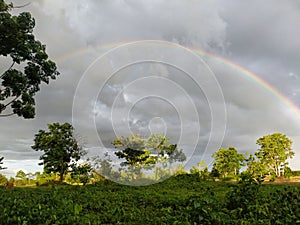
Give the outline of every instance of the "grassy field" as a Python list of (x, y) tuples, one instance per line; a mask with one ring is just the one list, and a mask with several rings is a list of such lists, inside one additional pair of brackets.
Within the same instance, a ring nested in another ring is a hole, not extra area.
[(181, 175), (154, 185), (137, 187), (120, 185), (109, 181), (104, 181), (93, 185), (79, 186), (59, 186), (52, 188), (24, 188), (0, 189), (0, 224), (87, 224), (194, 224), (265, 224), (300, 224), (300, 184), (271, 184), (261, 185), (249, 182), (242, 184), (227, 182), (201, 181), (197, 176)]

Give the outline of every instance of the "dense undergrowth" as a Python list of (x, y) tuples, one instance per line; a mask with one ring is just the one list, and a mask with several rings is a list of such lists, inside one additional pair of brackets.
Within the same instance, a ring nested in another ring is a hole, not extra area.
[(0, 189), (0, 224), (31, 224), (140, 224), (191, 224), (260, 224), (269, 225), (278, 224), (291, 225), (300, 224), (300, 185), (260, 184), (250, 178), (245, 178), (242, 183), (201, 181), (197, 176), (187, 175), (180, 175), (151, 186), (126, 186), (107, 181), (100, 182), (94, 185), (78, 186), (59, 186), (52, 188), (24, 188)]

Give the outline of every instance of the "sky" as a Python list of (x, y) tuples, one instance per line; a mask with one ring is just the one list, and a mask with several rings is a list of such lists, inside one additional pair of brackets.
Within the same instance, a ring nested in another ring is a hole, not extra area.
[[(41, 129), (47, 129), (47, 124), (55, 122), (68, 122), (74, 125), (76, 135), (90, 156), (101, 155), (108, 151), (116, 161), (111, 143), (115, 137), (125, 136), (138, 132), (147, 137), (152, 133), (163, 133), (171, 138), (171, 143), (177, 143), (187, 156), (185, 167), (189, 168), (204, 159), (209, 165), (212, 161), (211, 154), (221, 147), (227, 148), (232, 146), (242, 153), (254, 153), (258, 148), (255, 141), (264, 135), (280, 132), (286, 134), (293, 142), (293, 149), (296, 153), (290, 164), (291, 169), (300, 169), (300, 41), (300, 2), (292, 0), (281, 1), (269, 0), (262, 1), (216, 0), (150, 0), (84, 0), (30, 0), (31, 4), (21, 9), (15, 9), (14, 13), (29, 11), (35, 19), (36, 25), (34, 32), (36, 38), (46, 45), (49, 56), (56, 63), (61, 74), (57, 80), (41, 86), (41, 90), (36, 96), (36, 119), (27, 120), (14, 116), (7, 118), (1, 118), (0, 135), (0, 156), (5, 156), (4, 165), (9, 168), (0, 172), (11, 177), (20, 169), (28, 173), (43, 169), (38, 165), (40, 153), (32, 150), (34, 135)], [(14, 0), (14, 5), (23, 5), (28, 1)]]

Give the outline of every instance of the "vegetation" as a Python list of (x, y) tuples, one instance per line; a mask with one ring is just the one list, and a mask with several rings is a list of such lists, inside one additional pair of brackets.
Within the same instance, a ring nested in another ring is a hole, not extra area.
[(239, 172), (239, 171), (243, 165), (244, 167), (245, 156), (242, 154), (238, 153), (238, 152), (235, 148), (231, 147), (227, 148), (229, 149), (223, 148), (221, 148), (212, 155), (214, 159), (213, 164), (213, 170), (216, 170), (220, 176), (225, 177), (229, 175), (233, 175), (236, 176)]
[(92, 168), (90, 164), (86, 163), (80, 165), (79, 166), (75, 165), (74, 165), (72, 170), (71, 173), (71, 178), (75, 181), (84, 185), (89, 182), (89, 181), (92, 176)]
[[(288, 225), (300, 224), (300, 184), (282, 184), (275, 185), (269, 184), (262, 185), (266, 175), (271, 176), (270, 180), (283, 176), (287, 178), (300, 175), (300, 171), (292, 171), (288, 166), (287, 160), (295, 155), (291, 147), (292, 141), (283, 134), (277, 133), (261, 137), (256, 142), (259, 146), (258, 151), (248, 157), (240, 153), (233, 147), (219, 149), (211, 156), (214, 158), (212, 171), (208, 171), (207, 164), (203, 160), (191, 168), (188, 175), (183, 165), (179, 163), (171, 173), (174, 162), (185, 162), (186, 156), (176, 144), (170, 144), (170, 139), (161, 134), (152, 134), (148, 139), (136, 134), (115, 139), (112, 143), (117, 150), (115, 154), (122, 161), (123, 170), (115, 171), (109, 156), (94, 159), (93, 164), (86, 162), (78, 165), (78, 161), (86, 154), (74, 136), (74, 127), (68, 123), (48, 123), (48, 131), (41, 130), (35, 135), (33, 149), (44, 152), (40, 158), (44, 167), (44, 172), (29, 173), (19, 170), (14, 178), (7, 178), (0, 173), (0, 215), (0, 223), (4, 225), (47, 224), (181, 224), (189, 225), (202, 224), (230, 225), (239, 224), (281, 224)], [(54, 79), (59, 75), (55, 63), (48, 59), (45, 45), (34, 38), (33, 31), (35, 22), (30, 13), (24, 12), (17, 15), (11, 13), (14, 6), (0, 0), (0, 55), (6, 67), (0, 77), (0, 117), (15, 115), (28, 119), (35, 117), (35, 95), (40, 89), (40, 85)], [(105, 178), (121, 181), (125, 180), (138, 181), (139, 186), (126, 186), (111, 182)], [(176, 174), (166, 181), (150, 186), (141, 186), (164, 179), (172, 174)], [(223, 181), (233, 176), (237, 182), (216, 182), (213, 178), (222, 178)], [(4, 157), (0, 157), (0, 170), (7, 169), (2, 166)], [(145, 175), (146, 171), (154, 170), (154, 176)], [(239, 172), (246, 165), (245, 172)], [(79, 183), (84, 185), (70, 185)]]
[(265, 137), (259, 138), (256, 143), (260, 146), (259, 150), (255, 154), (258, 159), (260, 164), (264, 165), (267, 171), (274, 174), (274, 175), (278, 177), (281, 176), (281, 172), (287, 165), (287, 159), (293, 157), (295, 153), (293, 152), (291, 146), (293, 141), (286, 137), (286, 135), (279, 133), (274, 133), (274, 134), (263, 136)]
[[(300, 184), (262, 184), (269, 171), (259, 169), (265, 165), (251, 155), (247, 158), (233, 147), (220, 149), (213, 154), (214, 160), (214, 165), (210, 173), (204, 160), (190, 169), (189, 175), (180, 163), (174, 172), (174, 176), (162, 182), (144, 187), (150, 180), (155, 181), (157, 176), (151, 177), (142, 176), (141, 169), (147, 166), (154, 167), (159, 163), (164, 164), (169, 164), (169, 169), (165, 167), (160, 169), (170, 170), (172, 161), (185, 158), (175, 146), (171, 144), (161, 135), (154, 136), (150, 139), (143, 138), (138, 134), (114, 140), (114, 145), (121, 150), (115, 154), (123, 157), (123, 165), (128, 166), (139, 186), (126, 186), (111, 182), (104, 177), (114, 176), (116, 181), (122, 181), (128, 175), (114, 169), (109, 155), (105, 154), (104, 159), (96, 158), (90, 163), (77, 164), (76, 162), (83, 155), (73, 135), (73, 127), (67, 123), (63, 124), (55, 123), (48, 125), (49, 131), (40, 131), (35, 137), (35, 144), (32, 149), (45, 151), (42, 156), (44, 167), (44, 173), (27, 174), (21, 170), (17, 172), (16, 179), (12, 178), (8, 181), (6, 177), (0, 175), (0, 184), (9, 184), (6, 188), (0, 188), (0, 218), (1, 224), (127, 224), (181, 224), (189, 225), (202, 224), (230, 225), (249, 224), (281, 224), (288, 225), (300, 224)], [(233, 175), (238, 182), (214, 181), (213, 177), (227, 178)], [(284, 162), (286, 176), (294, 174)], [(249, 166), (245, 172), (239, 173), (246, 161)], [(73, 185), (68, 185), (81, 183), (85, 186)], [(251, 173), (252, 169), (261, 173)], [(12, 189), (14, 183), (18, 186)], [(181, 157), (174, 157), (173, 153)]]
[(44, 171), (47, 173), (58, 172), (60, 176), (60, 182), (62, 182), (65, 175), (69, 168), (74, 167), (76, 162), (86, 153), (78, 143), (73, 134), (73, 128), (71, 124), (67, 123), (62, 124), (56, 123), (52, 124), (48, 124), (49, 131), (41, 130), (35, 135), (33, 149), (37, 151), (42, 151), (45, 153), (39, 158), (44, 161), (39, 165), (44, 165)]
[(133, 134), (128, 137), (122, 137), (114, 140), (113, 145), (117, 148), (119, 148), (123, 149), (114, 153), (120, 158), (124, 159), (126, 160), (120, 164), (123, 166), (128, 166), (130, 167), (132, 180), (136, 179), (135, 178), (134, 173), (135, 175), (135, 168), (137, 168), (138, 177), (139, 176), (141, 176), (141, 171), (142, 167), (151, 163), (151, 156), (150, 158), (151, 151), (145, 149), (145, 139), (139, 136), (141, 135), (138, 134)]
[(141, 134), (132, 134), (131, 136), (118, 138), (113, 141), (113, 145), (121, 151), (115, 152), (116, 156), (125, 160), (125, 161), (121, 163), (121, 166), (129, 166), (131, 173), (131, 180), (135, 180), (136, 176), (141, 179), (142, 175), (142, 169), (150, 169), (155, 165), (155, 175), (154, 179), (157, 180), (163, 177), (163, 175), (159, 177), (159, 164), (165, 168), (169, 162), (169, 166), (176, 161), (185, 161), (186, 157), (182, 150), (178, 150), (177, 145), (175, 144), (170, 144), (170, 138), (166, 137), (161, 134), (153, 134), (148, 138), (144, 138), (139, 135)]
[(33, 29), (35, 25), (35, 21), (29, 12), (23, 12), (18, 15), (12, 15), (13, 4), (7, 4), (2, 0), (0, 0), (0, 56), (5, 57), (6, 64), (10, 64), (7, 69), (0, 76), (0, 117), (10, 116), (15, 114), (26, 119), (35, 117), (35, 103), (34, 96), (40, 89), (40, 83), (49, 83), (49, 79), (54, 79), (59, 75), (55, 63), (48, 59), (48, 56), (46, 52), (46, 46), (36, 39), (33, 34)]
[(199, 162), (198, 161), (197, 166), (192, 166), (192, 168), (190, 170), (190, 174), (195, 174), (199, 176), (199, 179), (204, 181), (210, 178), (210, 173), (209, 173), (207, 165), (204, 160), (203, 160)]
[(2, 225), (11, 224), (113, 224), (183, 224), (187, 225), (202, 224), (231, 224), (277, 224), (294, 225), (299, 223), (300, 213), (300, 185), (262, 185), (250, 176), (245, 176), (240, 183), (201, 181), (197, 175), (178, 175), (155, 185), (139, 187), (121, 185), (105, 180), (92, 185), (80, 186), (55, 186), (55, 188), (30, 188), (0, 189), (0, 220)]
[(4, 175), (0, 174), (0, 185), (5, 185), (8, 181), (6, 177)]

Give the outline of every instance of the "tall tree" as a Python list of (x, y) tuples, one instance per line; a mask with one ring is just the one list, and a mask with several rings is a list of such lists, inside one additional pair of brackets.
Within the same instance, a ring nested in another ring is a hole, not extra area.
[(16, 174), (16, 176), (15, 177), (21, 180), (25, 180), (26, 178), (26, 174), (23, 170), (19, 170)]
[(5, 62), (1, 64), (3, 65), (7, 64), (7, 69), (1, 72), (0, 73), (0, 117), (10, 116), (15, 114), (26, 119), (34, 118), (35, 114), (35, 103), (34, 96), (40, 89), (41, 83), (47, 83), (48, 85), (50, 79), (55, 79), (59, 74), (56, 65), (53, 61), (49, 60), (46, 51), (46, 46), (36, 39), (32, 32), (36, 22), (29, 12), (23, 12), (18, 15), (12, 15), (11, 12), (13, 9), (13, 4), (7, 4), (4, 0), (0, 0), (0, 56), (4, 56)]
[(60, 182), (62, 182), (65, 175), (69, 168), (75, 164), (82, 156), (86, 154), (86, 153), (78, 143), (73, 134), (74, 129), (72, 125), (68, 123), (61, 124), (59, 123), (55, 123), (51, 124), (48, 124), (49, 131), (41, 130), (35, 135), (33, 149), (37, 151), (42, 151), (45, 153), (39, 158), (44, 161), (39, 165), (44, 165), (44, 171), (47, 173), (58, 172), (60, 176)]
[(26, 173), (22, 170), (19, 170), (16, 174), (16, 176), (14, 176), (18, 179), (16, 179), (16, 183), (19, 185), (26, 185), (27, 183), (27, 177)]
[(162, 134), (151, 134), (151, 136), (147, 139), (146, 144), (147, 149), (149, 149), (152, 153), (155, 164), (155, 179), (158, 179), (158, 164), (163, 162), (168, 160), (170, 164), (176, 161), (182, 162), (186, 160), (186, 157), (182, 150), (178, 150), (177, 144), (170, 144), (170, 138)]
[(120, 158), (126, 159), (122, 164), (125, 165), (129, 165), (131, 169), (132, 173), (132, 180), (134, 177), (135, 169), (137, 169), (139, 175), (141, 175), (141, 169), (145, 166), (151, 166), (155, 165), (155, 179), (158, 179), (159, 163), (165, 166), (169, 162), (170, 164), (175, 161), (182, 162), (186, 160), (186, 157), (182, 150), (178, 150), (177, 145), (175, 144), (170, 144), (170, 139), (162, 134), (153, 134), (148, 138), (144, 138), (137, 134), (133, 134), (127, 137), (122, 137), (114, 140), (113, 145), (121, 150), (114, 153)]
[(135, 168), (139, 169), (138, 170), (138, 174), (140, 177), (142, 167), (145, 165), (152, 163), (151, 156), (150, 158), (151, 151), (145, 149), (145, 143), (146, 139), (142, 137), (138, 134), (132, 134), (131, 136), (118, 138), (113, 141), (113, 144), (115, 147), (120, 149), (120, 151), (115, 152), (115, 155), (125, 160), (122, 164), (122, 165), (129, 166), (131, 170), (131, 174), (132, 180), (134, 180)]
[(212, 154), (213, 159), (214, 157), (213, 165), (214, 169), (216, 169), (219, 173), (221, 175), (224, 177), (228, 176), (229, 174), (236, 175), (238, 174), (240, 168), (244, 165), (245, 157), (243, 154), (238, 153), (238, 152), (235, 148), (231, 147), (227, 148), (229, 149), (224, 148), (220, 148), (219, 150)]
[(275, 174), (275, 176), (280, 176), (280, 170), (288, 165), (287, 160), (288, 159), (293, 157), (295, 153), (293, 152), (291, 147), (292, 143), (292, 140), (287, 137), (286, 135), (279, 133), (272, 133), (274, 134), (264, 136), (258, 139), (256, 143), (261, 147), (258, 150), (255, 154), (261, 164), (266, 165), (269, 170)]
[(6, 169), (6, 167), (2, 167), (1, 164), (2, 166), (4, 157), (0, 157), (0, 170)]

